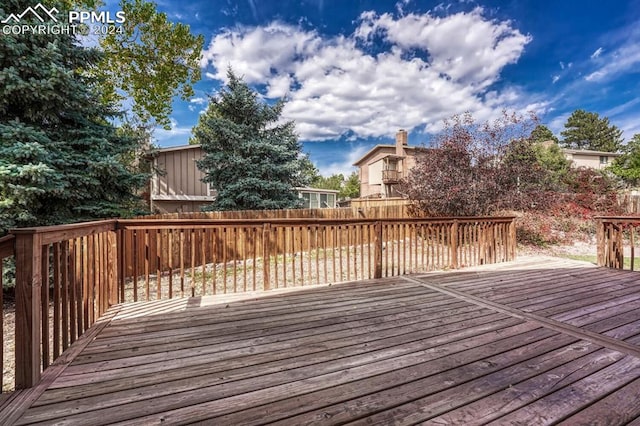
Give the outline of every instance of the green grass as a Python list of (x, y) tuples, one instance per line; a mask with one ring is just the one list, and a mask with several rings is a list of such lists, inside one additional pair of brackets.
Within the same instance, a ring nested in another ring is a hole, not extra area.
[[(560, 254), (559, 256), (570, 259), (589, 262), (597, 265), (597, 255), (582, 255), (564, 254)], [(625, 257), (624, 262), (624, 269), (631, 269), (631, 257)], [(634, 270), (640, 271), (640, 258), (636, 257), (634, 260)]]

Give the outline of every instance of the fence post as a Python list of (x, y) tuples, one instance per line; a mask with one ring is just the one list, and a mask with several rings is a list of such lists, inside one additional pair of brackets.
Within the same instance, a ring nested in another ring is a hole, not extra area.
[(596, 231), (597, 253), (597, 266), (605, 266), (605, 236), (604, 221), (601, 219), (596, 219)]
[(376, 221), (374, 225), (375, 238), (374, 239), (374, 262), (375, 266), (374, 273), (374, 278), (382, 278), (382, 254), (383, 246), (382, 229), (382, 225), (380, 221)]
[(270, 275), (270, 260), (271, 252), (270, 248), (271, 232), (271, 223), (264, 223), (263, 226), (262, 240), (263, 260), (263, 276), (264, 290), (271, 290)]
[(450, 265), (452, 269), (457, 269), (459, 265), (458, 264), (458, 231), (459, 225), (457, 219), (454, 219), (450, 231), (450, 244), (449, 244), (451, 252), (451, 258), (450, 256), (451, 265)]
[(40, 380), (41, 344), (41, 290), (43, 278), (41, 268), (42, 262), (41, 235), (32, 231), (23, 233), (16, 233), (16, 250), (15, 254), (16, 272), (16, 304), (15, 337), (16, 373), (15, 382), (16, 389), (22, 389), (34, 386)]
[[(107, 298), (108, 296), (107, 305), (107, 309), (113, 305), (118, 303), (118, 290), (119, 276), (121, 260), (119, 255), (120, 249), (119, 243), (121, 232), (117, 230), (107, 232), (107, 279), (108, 285)], [(160, 285), (161, 276), (157, 276), (158, 285)]]

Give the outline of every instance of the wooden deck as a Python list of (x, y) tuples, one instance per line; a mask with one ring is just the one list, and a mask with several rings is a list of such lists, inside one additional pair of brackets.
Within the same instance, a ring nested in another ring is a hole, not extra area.
[(536, 424), (623, 424), (640, 420), (640, 276), (637, 272), (608, 270), (581, 262), (548, 258), (523, 258), (516, 262), (475, 268), (243, 296), (181, 299), (123, 305), (112, 309), (44, 373), (41, 384), (17, 395), (0, 411), (0, 424), (182, 424), (198, 422), (219, 425), (278, 423), (284, 425), (329, 424)]

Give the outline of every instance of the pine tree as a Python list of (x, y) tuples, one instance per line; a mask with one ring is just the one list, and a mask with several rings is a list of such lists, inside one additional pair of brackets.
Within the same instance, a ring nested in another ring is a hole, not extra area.
[(204, 180), (217, 192), (216, 199), (210, 208), (216, 210), (274, 209), (296, 208), (300, 205), (293, 188), (302, 184), (301, 148), (294, 130), (294, 122), (280, 123), (280, 117), (284, 104), (281, 100), (272, 106), (260, 101), (257, 94), (244, 81), (228, 70), (228, 84), (214, 97), (193, 131), (193, 142), (202, 144), (204, 155), (197, 165), (205, 174)]
[[(120, 160), (137, 148), (139, 140), (118, 132), (110, 122), (117, 114), (110, 106), (101, 103), (95, 89), (97, 85), (84, 73), (100, 59), (97, 50), (80, 47), (73, 35), (65, 34), (4, 34), (0, 39), (0, 162), (0, 234), (11, 227), (54, 224), (123, 215), (127, 205), (135, 202), (134, 191), (145, 183), (146, 176), (132, 171)], [(2, 16), (23, 11), (29, 6), (36, 6), (36, 1), (10, 0), (0, 11)], [(58, 17), (66, 15), (62, 4), (58, 4)]]
[(531, 133), (530, 138), (532, 142), (542, 142), (553, 141), (558, 144), (558, 139), (549, 128), (544, 125), (538, 125)]
[(622, 131), (614, 125), (611, 125), (607, 117), (600, 118), (597, 113), (587, 112), (583, 110), (574, 111), (565, 124), (565, 130), (560, 133), (565, 138), (562, 142), (563, 146), (570, 148), (609, 152), (616, 152), (621, 148), (622, 142)]

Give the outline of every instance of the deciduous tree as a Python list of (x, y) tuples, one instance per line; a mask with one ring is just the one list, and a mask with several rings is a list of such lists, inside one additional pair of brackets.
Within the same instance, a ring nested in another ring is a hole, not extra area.
[(354, 171), (349, 175), (344, 184), (339, 195), (341, 199), (342, 198), (358, 198), (360, 195), (360, 182), (358, 173)]
[(470, 115), (456, 116), (445, 122), (445, 129), (436, 138), (436, 143), (418, 157), (416, 166), (410, 171), (408, 179), (402, 184), (401, 190), (408, 195), (417, 209), (434, 216), (462, 216), (485, 215), (506, 208), (532, 207), (540, 197), (543, 169), (538, 164), (529, 139), (535, 120), (506, 112), (500, 119), (478, 125)]
[(613, 173), (624, 180), (628, 184), (632, 186), (638, 186), (640, 183), (640, 134), (635, 134), (631, 140), (622, 148), (623, 154), (615, 160), (610, 169)]
[(158, 12), (155, 3), (143, 0), (120, 0), (120, 9), (124, 12), (126, 19), (121, 25), (122, 32), (111, 32), (101, 37), (99, 43), (104, 53), (100, 62), (92, 71), (101, 83), (101, 96), (106, 103), (121, 102), (125, 99), (131, 99), (133, 112), (138, 120), (145, 124), (149, 124), (153, 121), (169, 129), (173, 98), (179, 96), (185, 100), (193, 95), (193, 84), (200, 79), (199, 60), (204, 41), (203, 35), (196, 36), (191, 33), (188, 25), (169, 21), (165, 13)]

